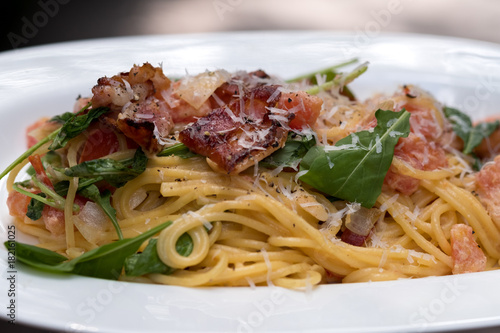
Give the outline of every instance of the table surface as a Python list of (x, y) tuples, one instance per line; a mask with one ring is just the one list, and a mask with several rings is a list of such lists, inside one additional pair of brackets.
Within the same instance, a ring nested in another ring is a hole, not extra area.
[[(427, 0), (414, 1), (410, 0), (305, 0), (151, 0), (135, 1), (131, 0), (111, 1), (94, 0), (80, 1), (59, 0), (19, 1), (3, 1), (0, 7), (2, 18), (0, 51), (66, 41), (94, 38), (138, 35), (253, 30), (317, 30), (350, 31), (360, 35), (372, 36), (387, 32), (432, 34), (482, 40), (500, 44), (500, 3), (496, 0), (443, 0), (439, 1)], [(0, 320), (0, 332), (49, 332), (20, 325), (14, 326)], [(499, 327), (473, 331), (481, 333), (499, 332)]]

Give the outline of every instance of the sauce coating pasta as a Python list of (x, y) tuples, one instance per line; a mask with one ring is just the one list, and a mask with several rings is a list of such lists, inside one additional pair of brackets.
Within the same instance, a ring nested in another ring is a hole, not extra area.
[[(40, 240), (36, 246), (56, 252), (71, 261), (93, 253), (103, 246), (134, 238), (170, 220), (171, 224), (139, 246), (135, 254), (123, 258), (116, 279), (184, 286), (247, 286), (270, 285), (299, 289), (325, 283), (378, 281), (475, 272), (497, 269), (500, 257), (499, 158), (483, 147), (497, 136), (498, 123), (489, 123), (473, 144), (474, 126), (465, 127), (458, 120), (468, 117), (454, 109), (444, 107), (427, 92), (413, 85), (403, 85), (390, 95), (377, 95), (365, 101), (357, 101), (345, 85), (367, 69), (364, 65), (317, 86), (322, 75), (312, 75), (287, 83), (260, 70), (253, 72), (207, 72), (174, 81), (165, 76), (161, 68), (145, 64), (111, 77), (100, 78), (91, 96), (78, 100), (75, 112), (39, 121), (28, 129), (29, 158), (20, 159), (9, 171), (7, 204), (19, 230)], [(31, 165), (30, 179), (19, 181), (27, 164)]]

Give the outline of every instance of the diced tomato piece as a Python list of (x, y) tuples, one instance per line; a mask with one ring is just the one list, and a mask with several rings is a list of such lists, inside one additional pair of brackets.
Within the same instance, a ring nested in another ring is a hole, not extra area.
[(451, 242), (453, 266), (452, 273), (455, 274), (484, 271), (487, 259), (483, 252), (473, 237), (473, 230), (471, 227), (464, 224), (456, 224), (451, 229)]
[(83, 148), (79, 159), (79, 163), (100, 158), (118, 151), (120, 146), (116, 133), (110, 128), (97, 124), (83, 133), (87, 136), (87, 140)]
[(301, 91), (297, 92), (282, 93), (277, 105), (277, 108), (291, 111), (296, 115), (290, 122), (289, 126), (293, 129), (302, 129), (308, 127), (312, 127), (315, 123), (320, 113), (323, 101), (319, 97), (307, 94), (306, 92)]
[(47, 119), (46, 118), (42, 118), (37, 121), (26, 128), (26, 136), (28, 148), (32, 147), (34, 145), (38, 142), (38, 139), (33, 136), (32, 133), (34, 130), (44, 126), (47, 121)]
[(61, 235), (65, 233), (65, 226), (64, 211), (54, 208), (50, 206), (46, 205), (42, 212), (42, 218), (45, 224), (45, 228), (53, 234), (56, 235)]
[(10, 215), (18, 218), (23, 219), (27, 212), (27, 208), (31, 198), (27, 196), (16, 191), (10, 191), (7, 200), (7, 204), (9, 211)]

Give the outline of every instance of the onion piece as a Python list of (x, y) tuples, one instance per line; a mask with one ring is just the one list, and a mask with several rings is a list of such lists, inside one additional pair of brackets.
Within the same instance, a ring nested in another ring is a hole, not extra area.
[(215, 71), (207, 71), (194, 76), (187, 76), (181, 80), (179, 87), (175, 91), (181, 98), (196, 109), (199, 109), (215, 91), (219, 86), (231, 79), (231, 75), (226, 70), (217, 70)]
[(73, 221), (75, 225), (83, 237), (88, 241), (93, 244), (97, 244), (105, 238), (106, 232), (113, 228), (111, 221), (101, 208), (95, 203), (89, 200), (83, 207), (78, 215), (74, 216)]
[(375, 224), (377, 220), (381, 217), (383, 213), (379, 209), (375, 208), (368, 209), (368, 208), (361, 207), (355, 212), (347, 215), (345, 221), (345, 225), (347, 229), (358, 235), (363, 236), (368, 236), (371, 230)]

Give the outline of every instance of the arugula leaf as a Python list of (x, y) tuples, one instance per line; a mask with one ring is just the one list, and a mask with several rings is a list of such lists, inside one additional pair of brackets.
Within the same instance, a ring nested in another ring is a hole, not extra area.
[(90, 199), (100, 206), (108, 217), (110, 218), (120, 240), (124, 239), (120, 226), (116, 217), (116, 210), (112, 207), (111, 202), (111, 192), (108, 190), (104, 190), (102, 194), (100, 192), (98, 187), (94, 183), (82, 189), (79, 193), (83, 196)]
[(115, 187), (121, 187), (128, 181), (133, 179), (142, 173), (146, 168), (148, 159), (142, 150), (138, 148), (133, 158), (118, 161), (111, 159), (97, 159), (83, 162), (70, 168), (64, 170), (64, 175), (71, 177), (95, 178), (99, 177)]
[(58, 119), (60, 122), (64, 121), (64, 123), (57, 135), (54, 139), (52, 143), (49, 147), (50, 150), (55, 150), (64, 147), (69, 140), (77, 136), (85, 130), (91, 123), (93, 121), (98, 118), (103, 114), (108, 112), (110, 109), (107, 107), (99, 107), (94, 109), (90, 109), (86, 114), (82, 114), (80, 115), (74, 114), (70, 117), (64, 114)]
[(181, 255), (186, 257), (190, 255), (192, 252), (194, 245), (193, 241), (191, 237), (188, 233), (184, 233), (184, 234), (180, 236), (176, 243), (176, 251)]
[(472, 153), (473, 149), (480, 145), (484, 138), (488, 138), (500, 125), (500, 121), (496, 119), (496, 121), (488, 123), (480, 123), (473, 127), (466, 145), (465, 144), (463, 152), (466, 154)]
[(196, 156), (198, 155), (189, 150), (189, 148), (182, 143), (177, 143), (169, 147), (164, 148), (162, 151), (157, 154), (157, 156), (168, 156), (172, 155), (181, 157), (181, 158), (185, 159)]
[(142, 253), (137, 253), (130, 256), (126, 258), (124, 265), (125, 273), (128, 276), (139, 276), (152, 273), (169, 274), (173, 273), (176, 270), (164, 264), (159, 257), (157, 251), (157, 239), (150, 239), (148, 244)]
[(456, 109), (449, 107), (444, 107), (443, 111), (445, 115), (448, 119), (452, 125), (454, 131), (464, 142), (464, 143), (468, 141), (469, 134), (472, 129), (472, 122), (469, 116)]
[(75, 118), (75, 113), (71, 112), (65, 112), (65, 113), (58, 115), (55, 116), (50, 119), (50, 121), (55, 122), (62, 124), (64, 124), (69, 121), (73, 119), (74, 116)]
[(329, 89), (333, 87), (333, 86), (337, 86), (341, 84), (345, 87), (348, 84), (361, 75), (368, 69), (368, 63), (366, 62), (353, 69), (351, 72), (338, 75), (332, 80), (324, 83), (320, 85), (317, 85), (307, 90), (306, 92), (312, 95), (316, 95), (321, 91)]
[(278, 167), (282, 167), (280, 166), (296, 169), (302, 159), (306, 154), (316, 143), (314, 137), (302, 136), (292, 132), (288, 134), (288, 137), (284, 147), (278, 150), (260, 162), (259, 163), (260, 166), (271, 168)]
[(59, 133), (61, 129), (62, 128), (59, 128), (55, 130), (54, 131), (31, 147), (12, 162), (0, 175), (0, 179), (1, 179), (5, 176), (19, 164), (21, 163), (32, 154), (42, 146), (47, 143), (53, 140)]
[[(318, 75), (324, 76), (324, 82), (333, 82), (339, 73), (338, 74), (337, 69), (357, 62), (357, 59), (353, 59), (343, 63), (327, 68), (307, 74), (299, 76), (292, 79), (286, 81), (289, 82), (296, 82), (304, 80), (308, 80), (312, 85), (318, 85), (317, 76)], [(341, 94), (347, 97), (352, 101), (356, 100), (355, 96), (350, 89), (345, 85), (342, 90)]]
[[(15, 241), (16, 260), (32, 267), (44, 270), (47, 270), (47, 266), (50, 267), (57, 265), (69, 259), (68, 258), (56, 252), (46, 249), (35, 246), (22, 243)], [(3, 244), (8, 248), (10, 241), (7, 241)]]
[[(108, 279), (117, 279), (121, 273), (125, 259), (135, 253), (139, 248), (142, 243), (173, 223), (168, 221), (140, 235), (133, 238), (120, 240), (112, 243), (101, 246), (85, 253), (77, 258), (67, 261), (67, 258), (54, 252), (31, 245), (21, 243), (16, 241), (16, 259), (26, 265), (53, 273), (71, 273), (79, 275)], [(5, 241), (5, 247), (9, 246), (9, 241)]]
[(444, 113), (450, 122), (455, 133), (463, 140), (464, 143), (463, 154), (471, 154), (474, 149), (482, 142), (482, 140), (490, 136), (500, 125), (500, 121), (497, 120), (489, 123), (480, 123), (475, 126), (474, 127), (469, 116), (462, 112), (454, 108), (448, 107), (444, 107)]
[[(52, 141), (58, 138), (59, 143), (53, 147), (55, 148), (50, 148), (54, 145), (54, 141), (49, 148), (50, 149), (53, 150), (62, 143), (61, 138), (67, 134), (61, 134), (64, 126), (58, 128), (44, 138), (39, 141), (22, 154), (8, 166), (5, 170), (0, 173), (0, 180), (19, 164), (22, 162), (42, 146), (47, 143)], [(68, 125), (71, 121), (75, 122), (77, 115), (69, 112), (67, 112), (61, 115), (53, 117), (52, 120), (59, 123), (62, 123), (67, 126), (71, 131), (71, 127), (76, 127), (74, 126)], [(78, 112), (80, 113), (88, 109), (92, 105), (89, 103)], [(72, 133), (73, 137), (79, 134)], [(86, 127), (81, 126), (83, 131)], [(67, 133), (68, 128), (64, 129)], [(91, 111), (92, 113), (97, 111)], [(101, 109), (99, 108), (94, 110)], [(91, 120), (90, 121), (88, 124), (90, 124)], [(63, 143), (65, 144), (67, 141)]]
[(377, 126), (372, 130), (368, 130), (355, 133), (338, 141), (334, 147), (325, 148), (320, 146), (316, 146), (310, 149), (303, 159), (300, 166), (300, 172), (307, 172), (299, 178), (304, 182), (327, 194), (347, 201), (360, 203), (363, 207), (370, 208), (375, 204), (377, 198), (380, 194), (384, 178), (392, 162), (395, 147), (400, 137), (407, 137), (410, 132), (410, 113), (404, 110), (397, 112), (380, 110), (376, 110)]
[[(103, 180), (100, 176), (95, 178), (79, 178), (78, 183), (78, 187), (77, 192), (82, 190), (84, 188)], [(66, 196), (69, 188), (69, 181), (65, 180), (58, 182), (54, 184), (54, 191), (61, 196)]]
[[(152, 273), (169, 274), (173, 273), (176, 269), (170, 267), (164, 264), (159, 257), (157, 251), (157, 239), (150, 239), (149, 243), (142, 253), (136, 253), (129, 257), (125, 261), (125, 274), (129, 276), (139, 276)], [(191, 237), (186, 232), (176, 241), (176, 249), (179, 254), (186, 257), (190, 255), (193, 249), (193, 242)]]
[[(28, 205), (27, 210), (26, 216), (32, 220), (35, 221), (41, 218), (42, 216), (42, 212), (45, 206), (46, 205), (42, 202), (32, 197)], [(36, 195), (46, 199), (46, 195), (44, 193), (41, 193)]]

